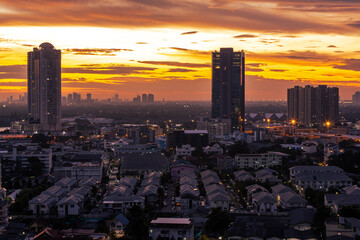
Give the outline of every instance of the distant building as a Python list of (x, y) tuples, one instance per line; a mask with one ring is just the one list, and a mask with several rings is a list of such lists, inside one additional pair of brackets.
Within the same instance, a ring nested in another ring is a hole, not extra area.
[(353, 96), (352, 94), (352, 103), (356, 105), (359, 105), (360, 103), (360, 91), (356, 91), (354, 94)]
[(207, 130), (175, 130), (167, 134), (167, 147), (170, 149), (174, 149), (177, 147), (181, 147), (184, 145), (188, 144), (192, 146), (193, 147), (204, 147), (208, 145), (208, 134)]
[(134, 103), (140, 103), (141, 102), (141, 98), (140, 95), (137, 95), (137, 97), (134, 97), (133, 100)]
[(316, 123), (321, 124), (325, 123), (326, 121), (337, 122), (339, 117), (339, 89), (335, 87), (328, 87), (325, 85), (320, 85), (317, 87), (315, 87), (308, 85), (304, 87), (296, 86), (293, 88), (288, 89), (287, 93), (288, 115), (288, 120), (294, 120), (299, 123), (306, 124), (312, 124)]
[(313, 190), (319, 190), (323, 191), (332, 188), (337, 188), (348, 187), (352, 185), (352, 179), (347, 176), (346, 175), (343, 170), (337, 167), (333, 166), (297, 166), (290, 168), (290, 177), (293, 184), (302, 195), (306, 189), (309, 188)]
[(209, 135), (209, 139), (210, 141), (214, 141), (217, 137), (221, 137), (227, 134), (231, 133), (231, 120), (229, 119), (221, 119), (205, 118), (201, 118), (200, 120), (196, 122), (196, 128), (199, 130), (207, 130)]
[(92, 100), (92, 94), (91, 93), (87, 93), (87, 98), (85, 99), (89, 102), (93, 101)]
[(143, 93), (145, 94), (142, 94), (142, 103), (147, 103), (148, 102), (148, 98), (147, 94)]
[(165, 156), (160, 153), (153, 153), (139, 154), (133, 153), (135, 154), (128, 154), (122, 157), (121, 158), (121, 166), (120, 171), (121, 175), (140, 175), (145, 173), (157, 171), (160, 172), (169, 172), (169, 161)]
[(191, 156), (193, 151), (195, 151), (195, 147), (191, 147), (191, 145), (185, 144), (187, 145), (182, 145), (182, 147), (176, 147), (176, 157), (178, 157)]
[(54, 49), (54, 46), (50, 43), (42, 43), (39, 48), (34, 48), (32, 52), (28, 52), (28, 118), (30, 123), (41, 123), (41, 131), (57, 131), (61, 130), (61, 51)]
[(194, 226), (192, 220), (189, 218), (157, 218), (156, 220), (152, 220), (150, 224), (149, 231), (149, 240), (164, 239), (184, 239), (189, 240), (194, 238)]
[(154, 103), (154, 95), (150, 93), (148, 95), (148, 102), (150, 103)]
[(16, 171), (15, 167), (22, 170), (29, 170), (31, 161), (38, 159), (43, 165), (43, 174), (48, 174), (52, 167), (52, 149), (44, 149), (37, 144), (18, 144), (12, 146), (12, 151), (7, 151), (0, 154), (0, 158), (4, 160), (8, 160), (12, 165), (4, 165), (3, 168), (6, 172), (11, 172)]
[(252, 168), (256, 169), (261, 168), (267, 168), (280, 165), (282, 164), (282, 156), (278, 155), (274, 153), (264, 153), (262, 154), (237, 154), (235, 157), (235, 166), (240, 169), (248, 168)]
[(221, 48), (220, 51), (216, 51), (212, 53), (212, 107), (211, 114), (212, 118), (227, 119), (231, 119), (232, 130), (244, 131), (245, 107), (245, 55), (244, 51), (233, 52), (233, 48)]

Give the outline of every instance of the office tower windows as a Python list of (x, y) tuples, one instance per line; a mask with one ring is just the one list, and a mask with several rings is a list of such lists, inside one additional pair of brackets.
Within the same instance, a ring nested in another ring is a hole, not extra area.
[(36, 123), (40, 123), (42, 131), (57, 131), (61, 130), (61, 51), (54, 49), (53, 45), (49, 43), (42, 43), (39, 47), (28, 53), (28, 114), (29, 122)]
[(325, 85), (319, 85), (318, 87), (308, 86), (303, 87), (295, 86), (294, 88), (288, 89), (287, 99), (288, 107), (288, 120), (295, 120), (300, 123), (307, 124), (322, 123), (326, 121), (331, 121), (335, 122), (338, 121), (339, 113), (339, 89), (335, 87), (330, 88)]
[(225, 119), (231, 119), (232, 130), (244, 131), (245, 101), (245, 55), (244, 51), (234, 52), (232, 48), (221, 48), (220, 52), (216, 51), (212, 53), (212, 118)]

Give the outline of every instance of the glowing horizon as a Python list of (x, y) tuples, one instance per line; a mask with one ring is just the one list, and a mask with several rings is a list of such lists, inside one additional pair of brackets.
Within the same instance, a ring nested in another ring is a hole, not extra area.
[(235, 50), (245, 50), (247, 68), (246, 75), (246, 100), (286, 100), (286, 89), (295, 86), (324, 84), (339, 87), (341, 100), (351, 99), (351, 95), (360, 88), (360, 21), (347, 17), (360, 11), (360, 3), (343, 0), (332, 1), (326, 0), (311, 1), (270, 0), (185, 1), (180, 3), (170, 0), (155, 0), (150, 2), (143, 0), (104, 1), (100, 3), (94, 0), (88, 0), (84, 2), (68, 1), (51, 2), (39, 0), (32, 4), (25, 0), (13, 1), (4, 0), (0, 5), (0, 77), (0, 100), (4, 100), (12, 94), (16, 100), (18, 95), (26, 92), (26, 53), (44, 42), (50, 42), (58, 49), (62, 50), (62, 96), (78, 91), (84, 96), (88, 93), (92, 93), (93, 98), (108, 98), (117, 93), (121, 99), (130, 99), (143, 93), (153, 93), (156, 100), (196, 100), (209, 101), (211, 97), (211, 52), (224, 47), (231, 47)]

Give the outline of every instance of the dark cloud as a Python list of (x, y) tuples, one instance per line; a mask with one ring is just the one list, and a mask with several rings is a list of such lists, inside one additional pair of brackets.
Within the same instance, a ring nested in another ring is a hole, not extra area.
[(348, 26), (356, 28), (360, 28), (360, 21), (355, 21), (346, 25), (348, 25)]
[(111, 56), (115, 56), (114, 52), (115, 54), (116, 52), (129, 51), (133, 51), (132, 49), (128, 49), (110, 48), (74, 48), (70, 49), (63, 49), (63, 53), (67, 54), (72, 53), (70, 54), (81, 55), (92, 55)]
[(206, 56), (210, 56), (211, 51), (205, 51), (190, 49), (183, 48), (177, 47), (169, 47), (169, 49), (175, 50), (188, 53), (189, 54), (194, 54)]
[(263, 72), (264, 70), (260, 68), (247, 67), (246, 66), (245, 71), (252, 72)]
[[(30, 1), (26, 0), (2, 0), (2, 7), (13, 10), (11, 14), (0, 14), (0, 22), (1, 26), (87, 26), (139, 28), (150, 27), (191, 27), (215, 29), (229, 29), (241, 31), (265, 31), (294, 32), (314, 32), (318, 33), (347, 32), (339, 22), (327, 21), (325, 17), (319, 19), (293, 14), (289, 10), (278, 13), (289, 6), (295, 12), (297, 6), (289, 1), (280, 1), (270, 9), (247, 5), (236, 7), (226, 6), (232, 0), (224, 1), (225, 7), (219, 6), (213, 2), (203, 1), (194, 1), (156, 0), (152, 1), (144, 0), (105, 1), (89, 0), (59, 0), (55, 1), (39, 0)], [(307, 2), (309, 8), (314, 7), (315, 3)], [(317, 6), (314, 12), (322, 7)], [(303, 5), (299, 0), (296, 4)]]
[(280, 37), (287, 38), (298, 38), (301, 36), (291, 35), (284, 35), (286, 36), (282, 36)]
[(0, 66), (0, 79), (25, 79), (27, 76), (27, 66), (25, 65), (2, 65), (4, 66)]
[(279, 43), (280, 41), (280, 39), (264, 39), (260, 41), (258, 41), (267, 45), (268, 44), (270, 44)]
[(169, 49), (180, 51), (190, 51), (192, 50), (184, 48), (176, 47), (169, 47)]
[(333, 45), (329, 45), (326, 47), (331, 48), (337, 48), (337, 46)]
[(199, 68), (209, 68), (210, 66), (210, 64), (196, 63), (187, 63), (172, 61), (138, 61), (139, 63), (155, 65), (160, 65), (173, 66), (182, 67)]
[(171, 69), (170, 69), (166, 72), (193, 72), (196, 70), (191, 69), (177, 68), (173, 68)]
[(332, 67), (334, 68), (348, 70), (356, 71), (360, 71), (360, 59), (355, 59), (351, 58), (353, 59), (347, 59), (342, 63), (345, 65), (336, 65)]
[(182, 35), (189, 35), (198, 33), (198, 31), (188, 31), (190, 32), (184, 32), (180, 34)]
[(299, 51), (291, 50), (287, 52), (282, 52), (276, 53), (270, 56), (270, 57), (277, 58), (286, 58), (290, 59), (307, 60), (314, 60), (326, 62), (331, 61), (335, 60), (334, 59), (331, 55), (322, 53), (320, 53), (313, 51)]
[(27, 47), (37, 47), (37, 45), (29, 44), (21, 44), (22, 46)]
[(246, 66), (253, 67), (257, 67), (264, 66), (268, 65), (265, 63), (247, 63)]
[(257, 35), (249, 34), (242, 34), (240, 35), (235, 36), (232, 38), (254, 38), (259, 37)]
[(269, 69), (270, 71), (277, 72), (284, 72), (289, 70), (281, 69)]
[(65, 73), (71, 73), (92, 74), (113, 74), (124, 75), (141, 73), (147, 71), (153, 71), (157, 69), (158, 68), (139, 67), (116, 64), (112, 65), (88, 64), (90, 65), (81, 65), (81, 67), (78, 67), (62, 68), (62, 72)]

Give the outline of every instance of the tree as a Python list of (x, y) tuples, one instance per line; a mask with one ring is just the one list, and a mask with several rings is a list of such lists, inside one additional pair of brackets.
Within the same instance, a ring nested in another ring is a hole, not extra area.
[(229, 151), (228, 150), (229, 155), (233, 157), (237, 154), (246, 154), (250, 153), (250, 149), (248, 147), (246, 142), (239, 141), (234, 144), (235, 145), (230, 146)]
[(28, 159), (30, 166), (30, 173), (29, 171), (30, 176), (41, 176), (43, 173), (44, 167), (44, 163), (42, 163), (38, 157), (31, 157)]
[(355, 218), (360, 219), (360, 212), (356, 206), (345, 206), (339, 211), (339, 215), (343, 217)]
[(143, 210), (138, 206), (135, 206), (128, 210), (127, 218), (129, 219), (129, 223), (126, 228), (125, 231), (125, 235), (130, 239), (139, 240), (143, 240), (148, 239), (148, 225), (146, 221), (145, 220), (145, 215)]
[(211, 212), (207, 217), (208, 219), (205, 224), (205, 230), (206, 232), (216, 236), (221, 235), (223, 235), (228, 228), (228, 227), (230, 223), (230, 216), (228, 212), (226, 211), (221, 210), (221, 208), (213, 208)]

